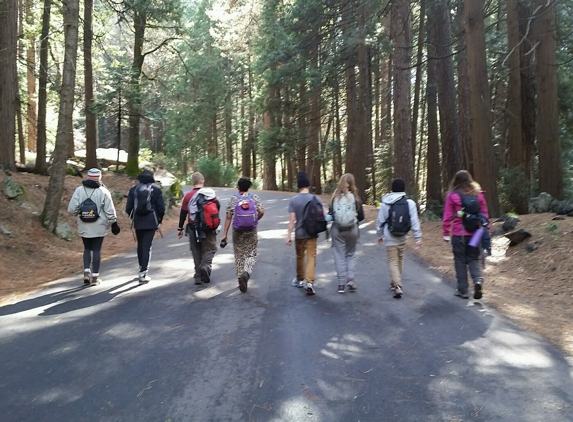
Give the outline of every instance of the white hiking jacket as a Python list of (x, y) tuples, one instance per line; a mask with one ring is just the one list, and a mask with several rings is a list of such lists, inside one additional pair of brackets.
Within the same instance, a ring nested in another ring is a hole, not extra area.
[[(387, 223), (382, 229), (382, 224), (385, 223), (389, 216), (390, 206), (407, 194), (404, 192), (393, 192), (383, 196), (380, 202), (382, 202), (376, 222), (376, 230), (379, 238), (383, 237), (385, 246), (394, 246), (404, 244), (409, 236), (408, 234), (404, 236), (395, 236), (390, 233)], [(407, 199), (409, 210), (411, 226), (415, 239), (417, 240), (421, 239), (422, 235), (416, 204), (413, 200)]]

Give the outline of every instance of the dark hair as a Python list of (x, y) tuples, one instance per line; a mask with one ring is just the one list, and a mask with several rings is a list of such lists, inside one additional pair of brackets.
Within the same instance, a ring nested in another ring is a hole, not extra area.
[(238, 189), (242, 192), (247, 192), (252, 185), (252, 183), (250, 179), (245, 177), (243, 177), (238, 180), (237, 185)]
[(297, 176), (297, 186), (299, 189), (304, 188), (309, 188), (311, 184), (309, 179), (306, 173), (304, 172), (299, 172)]

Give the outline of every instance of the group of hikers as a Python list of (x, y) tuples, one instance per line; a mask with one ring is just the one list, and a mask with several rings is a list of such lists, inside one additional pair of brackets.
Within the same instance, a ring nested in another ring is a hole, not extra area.
[[(242, 177), (237, 181), (237, 191), (230, 199), (225, 209), (224, 224), (220, 217), (221, 205), (213, 189), (205, 186), (205, 177), (197, 171), (191, 178), (193, 187), (183, 198), (179, 217), (178, 238), (187, 237), (194, 263), (194, 284), (210, 284), (213, 260), (218, 247), (224, 248), (228, 242), (229, 231), (232, 225), (232, 240), (239, 291), (246, 292), (257, 259), (258, 241), (258, 222), (266, 214), (261, 198), (256, 194), (249, 192), (253, 182), (248, 178)], [(299, 193), (290, 198), (288, 206), (289, 217), (286, 244), (291, 245), (294, 237), (296, 256), (296, 275), (292, 281), (293, 286), (305, 289), (308, 295), (315, 295), (315, 270), (318, 235), (327, 230), (330, 222), (330, 234), (337, 277), (338, 293), (357, 291), (355, 256), (360, 234), (359, 225), (364, 219), (364, 209), (353, 174), (343, 174), (327, 205), (310, 192), (311, 184), (307, 173), (299, 172), (296, 181)], [(451, 242), (457, 281), (456, 297), (469, 298), (468, 268), (474, 286), (473, 299), (481, 299), (483, 294), (483, 278), (481, 272), (480, 259), (485, 250), (491, 250), (488, 223), (489, 219), (486, 201), (480, 186), (467, 170), (459, 170), (451, 181), (445, 200), (442, 222), (444, 242)], [(110, 192), (102, 183), (102, 172), (97, 169), (90, 169), (82, 185), (75, 190), (68, 207), (70, 213), (77, 216), (78, 230), (84, 245), (83, 261), (85, 285), (92, 286), (101, 283), (100, 270), (102, 241), (109, 228), (115, 236), (120, 232), (116, 212)], [(407, 240), (411, 230), (417, 247), (422, 246), (422, 233), (416, 203), (406, 195), (406, 185), (402, 178), (392, 180), (391, 192), (383, 196), (375, 225), (379, 245), (385, 245), (393, 298), (400, 299), (404, 293), (402, 278), (404, 254)], [(137, 178), (139, 183), (131, 188), (127, 197), (125, 212), (130, 216), (135, 234), (139, 267), (138, 278), (139, 284), (147, 284), (151, 279), (148, 273), (153, 239), (162, 222), (165, 212), (165, 205), (161, 189), (155, 182), (153, 172), (145, 169)], [(222, 230), (219, 246), (216, 238)]]

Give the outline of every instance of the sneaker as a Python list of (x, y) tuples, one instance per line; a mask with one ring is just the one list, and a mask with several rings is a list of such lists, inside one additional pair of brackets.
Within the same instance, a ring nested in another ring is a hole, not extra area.
[(299, 281), (296, 277), (292, 280), (292, 286), (299, 288), (303, 288), (305, 286), (306, 282), (306, 280), (304, 279)]
[(397, 299), (400, 299), (402, 297), (403, 293), (401, 287), (395, 287), (393, 290), (394, 294), (393, 297)]
[(349, 280), (347, 283), (347, 285), (349, 289), (350, 292), (353, 292), (357, 290), (357, 287), (354, 281), (353, 280)]
[(197, 285), (201, 285), (202, 283), (201, 279), (195, 279), (194, 284)]
[(469, 298), (469, 294), (466, 292), (462, 292), (458, 289), (457, 288), (454, 294), (454, 295), (464, 299), (468, 299)]
[(95, 286), (99, 285), (102, 281), (102, 280), (99, 276), (99, 274), (92, 274), (91, 280), (90, 282), (90, 286)]
[(338, 293), (342, 293), (341, 294), (345, 293), (345, 287), (347, 287), (343, 284), (339, 285), (338, 286)]
[(313, 284), (307, 282), (305, 288), (308, 296), (309, 295), (313, 295), (315, 294), (315, 290), (314, 289)]
[(245, 292), (247, 291), (247, 287), (249, 278), (250, 278), (248, 273), (247, 272), (243, 272), (239, 278), (239, 290), (244, 293)]
[(84, 285), (85, 285), (89, 286), (91, 283), (91, 271), (87, 270), (89, 271), (84, 271), (83, 282), (84, 280)]
[(481, 299), (483, 295), (482, 293), (482, 289), (483, 279), (481, 278), (475, 283), (474, 290), (474, 299), (477, 300)]
[(200, 269), (201, 278), (202, 282), (207, 284), (210, 283), (210, 273), (208, 267), (204, 266), (203, 265)]
[(138, 280), (140, 285), (146, 284), (151, 281), (151, 278), (148, 276), (147, 271), (144, 271), (139, 273)]

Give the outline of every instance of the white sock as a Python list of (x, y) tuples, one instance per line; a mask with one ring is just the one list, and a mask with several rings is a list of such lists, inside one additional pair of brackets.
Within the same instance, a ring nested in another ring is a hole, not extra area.
[(84, 273), (90, 273), (91, 272), (90, 268), (86, 268), (85, 270), (84, 268)]

